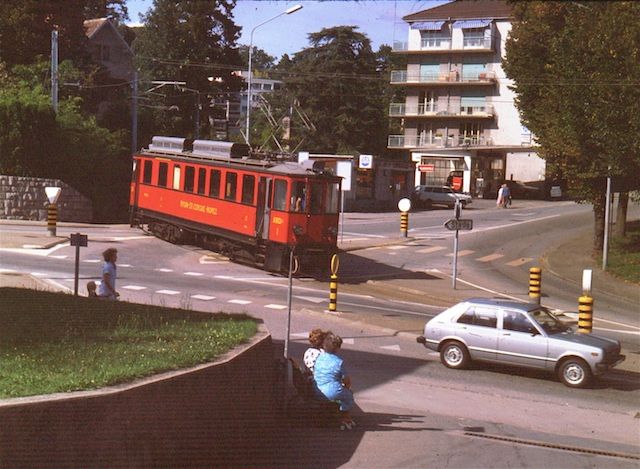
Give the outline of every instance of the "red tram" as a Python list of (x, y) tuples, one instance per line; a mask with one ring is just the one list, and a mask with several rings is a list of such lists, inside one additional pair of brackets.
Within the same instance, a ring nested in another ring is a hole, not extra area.
[(302, 266), (329, 266), (330, 256), (337, 251), (337, 240), (341, 178), (324, 171), (318, 163), (271, 162), (249, 158), (249, 146), (236, 143), (166, 137), (153, 137), (152, 145), (134, 156), (133, 175), (130, 192), (131, 226), (145, 226), (155, 235), (173, 243), (190, 242), (223, 253), (232, 259), (248, 261), (268, 271), (288, 271), (289, 253), (293, 249)]

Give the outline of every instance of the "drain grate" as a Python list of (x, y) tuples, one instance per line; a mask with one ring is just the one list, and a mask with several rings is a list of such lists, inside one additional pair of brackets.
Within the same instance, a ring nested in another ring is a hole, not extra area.
[(469, 436), (500, 441), (520, 444), (524, 445), (541, 447), (573, 452), (618, 458), (636, 460), (640, 460), (640, 455), (635, 454), (615, 452), (609, 451), (592, 449), (580, 447), (548, 443), (534, 440), (530, 440), (480, 433), (469, 431), (464, 431), (463, 434)]

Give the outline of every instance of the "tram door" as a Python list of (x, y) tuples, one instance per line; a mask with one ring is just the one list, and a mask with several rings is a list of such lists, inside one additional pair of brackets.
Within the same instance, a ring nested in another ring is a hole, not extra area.
[(268, 239), (270, 214), (271, 208), (270, 204), (272, 183), (272, 179), (267, 177), (259, 177), (256, 216), (256, 223), (255, 228), (256, 236), (263, 239)]

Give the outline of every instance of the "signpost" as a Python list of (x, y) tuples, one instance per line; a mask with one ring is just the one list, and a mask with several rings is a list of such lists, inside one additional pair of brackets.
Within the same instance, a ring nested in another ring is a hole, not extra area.
[(74, 296), (78, 296), (79, 270), (79, 261), (80, 247), (88, 247), (88, 236), (79, 233), (75, 233), (70, 235), (70, 245), (76, 247), (75, 264), (74, 290)]
[(444, 223), (444, 227), (451, 231), (455, 231), (454, 244), (454, 256), (453, 265), (452, 286), (454, 290), (456, 289), (457, 269), (458, 244), (459, 232), (461, 230), (469, 231), (473, 229), (473, 219), (461, 219), (460, 217), (462, 210), (462, 203), (457, 199), (454, 208), (454, 214), (455, 218), (451, 218)]

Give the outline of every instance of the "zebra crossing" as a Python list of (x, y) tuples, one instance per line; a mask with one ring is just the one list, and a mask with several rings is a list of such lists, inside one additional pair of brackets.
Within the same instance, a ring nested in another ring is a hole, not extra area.
[[(472, 257), (477, 251), (468, 249), (466, 250), (458, 250), (457, 257), (471, 257), (475, 262), (486, 263), (497, 261), (501, 261), (506, 265), (512, 267), (518, 267), (535, 261), (535, 258), (527, 257), (520, 257), (513, 259), (506, 259), (504, 254), (496, 252), (478, 257)], [(429, 246), (415, 250), (416, 254), (439, 254), (445, 257), (453, 257), (454, 253), (444, 246)], [(388, 251), (392, 254), (400, 250), (404, 250), (417, 247), (413, 244), (403, 244), (405, 245), (383, 246), (375, 247), (369, 249), (375, 249)]]

